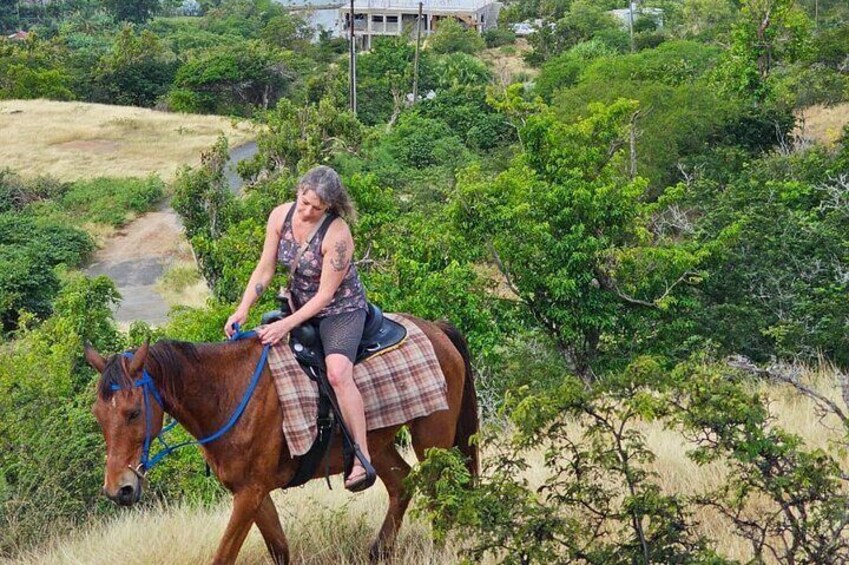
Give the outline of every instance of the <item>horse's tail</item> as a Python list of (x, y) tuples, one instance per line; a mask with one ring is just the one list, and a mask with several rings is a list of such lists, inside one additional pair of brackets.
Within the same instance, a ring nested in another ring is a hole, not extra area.
[(466, 340), (459, 330), (447, 323), (439, 323), (440, 327), (461, 355), (465, 366), (464, 385), (459, 415), (457, 420), (454, 445), (458, 448), (465, 457), (467, 468), (473, 477), (477, 477), (479, 473), (479, 455), (477, 445), (471, 442), (471, 437), (479, 431), (477, 398), (474, 380), (474, 376), (471, 365), (471, 357)]

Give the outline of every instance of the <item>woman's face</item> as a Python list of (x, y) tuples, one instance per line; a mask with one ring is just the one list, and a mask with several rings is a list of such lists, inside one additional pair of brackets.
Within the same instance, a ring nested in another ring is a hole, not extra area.
[(318, 221), (327, 211), (329, 207), (319, 198), (315, 192), (310, 189), (301, 189), (298, 195), (298, 202), (296, 210), (300, 220), (304, 222), (311, 223)]

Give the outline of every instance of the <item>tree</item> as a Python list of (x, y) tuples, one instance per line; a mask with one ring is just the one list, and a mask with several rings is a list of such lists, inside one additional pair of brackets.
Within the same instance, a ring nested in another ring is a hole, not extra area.
[(636, 104), (621, 100), (607, 106), (592, 104), (589, 117), (573, 123), (563, 122), (547, 107), (525, 109), (511, 88), (503, 105), (506, 112), (520, 112), (519, 135), (524, 152), (508, 170), (491, 179), (470, 173), (459, 180), (453, 204), (459, 225), (489, 248), (507, 283), (536, 320), (551, 336), (571, 367), (585, 379), (592, 379), (603, 348), (603, 336), (634, 332), (646, 327), (646, 317), (674, 304), (671, 289), (684, 282), (701, 259), (673, 243), (645, 246), (643, 235), (650, 207), (639, 200), (647, 184), (641, 179), (628, 180), (614, 163), (624, 142), (627, 124)]
[(102, 0), (105, 8), (115, 17), (116, 21), (125, 21), (135, 23), (144, 23), (158, 12), (160, 5), (160, 0)]
[(285, 171), (294, 175), (317, 164), (326, 163), (336, 151), (357, 152), (364, 135), (363, 128), (350, 111), (338, 109), (329, 99), (323, 99), (317, 104), (309, 104), (299, 107), (288, 99), (281, 99), (273, 110), (263, 116), (267, 128), (259, 134), (257, 142), (259, 148), (256, 157), (241, 169), (246, 176), (256, 178), (262, 171), (273, 174)]
[(14, 98), (29, 99), (41, 97), (62, 100), (72, 99), (74, 95), (70, 89), (71, 77), (64, 65), (67, 53), (59, 41), (41, 39), (36, 33), (32, 33), (24, 42), (14, 42), (6, 41), (0, 42), (0, 99)]
[(169, 96), (172, 108), (179, 111), (249, 115), (255, 108), (267, 109), (273, 107), (280, 98), (285, 95), (295, 78), (295, 74), (287, 63), (287, 54), (260, 41), (249, 41), (198, 53), (177, 71), (173, 88)]
[(117, 104), (152, 107), (168, 91), (174, 78), (178, 64), (174, 55), (166, 50), (159, 38), (147, 29), (136, 35), (133, 25), (125, 25), (115, 39), (110, 52), (101, 58), (94, 73), (93, 101)]
[[(393, 123), (407, 103), (407, 94), (412, 92), (413, 74), (415, 46), (402, 36), (390, 38), (380, 38), (374, 42), (370, 51), (357, 56), (358, 103), (357, 116), (364, 124), (373, 125), (389, 122)], [(426, 92), (435, 87), (436, 79), (430, 49), (420, 53), (419, 64), (419, 92)]]
[(793, 63), (804, 55), (809, 46), (811, 23), (802, 10), (797, 7), (794, 0), (745, 0), (741, 10), (741, 17), (733, 28), (731, 48), (717, 69), (715, 82), (722, 91), (760, 102), (768, 98), (770, 90), (767, 80), (777, 62)]
[(437, 53), (443, 53), (443, 54), (460, 52), (469, 54), (473, 54), (481, 50), (485, 47), (485, 42), (478, 32), (473, 28), (469, 28), (462, 24), (455, 18), (449, 17), (439, 20), (437, 26), (437, 30), (428, 40), (427, 46)]
[(703, 39), (713, 39), (728, 33), (737, 16), (737, 12), (729, 0), (684, 0), (682, 17), (685, 35)]

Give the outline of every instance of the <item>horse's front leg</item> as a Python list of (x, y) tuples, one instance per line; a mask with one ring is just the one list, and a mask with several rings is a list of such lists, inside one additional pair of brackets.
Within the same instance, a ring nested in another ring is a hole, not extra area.
[(236, 558), (251, 526), (254, 522), (259, 507), (268, 493), (266, 489), (256, 486), (248, 486), (234, 493), (233, 507), (227, 527), (218, 547), (213, 564), (218, 565), (227, 565), (235, 563)]
[(266, 544), (268, 550), (275, 564), (280, 565), (284, 565), (289, 563), (289, 553), (288, 544), (280, 522), (276, 508), (270, 494), (267, 494), (261, 503), (256, 513), (255, 522), (261, 533)]

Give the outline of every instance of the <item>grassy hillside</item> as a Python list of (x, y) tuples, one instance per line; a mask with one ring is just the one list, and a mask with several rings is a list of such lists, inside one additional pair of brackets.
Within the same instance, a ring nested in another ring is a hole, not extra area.
[(41, 100), (0, 100), (0, 131), (7, 132), (7, 142), (0, 147), (0, 164), (25, 176), (46, 174), (67, 181), (104, 176), (111, 177), (145, 176), (152, 173), (157, 174), (166, 182), (172, 179), (180, 166), (199, 162), (200, 153), (209, 148), (222, 133), (228, 137), (231, 148), (256, 137), (248, 122), (236, 123), (225, 117), (161, 112), (143, 108), (84, 103)]
[[(228, 499), (218, 507), (204, 508), (182, 505), (125, 511), (118, 518), (78, 532), (66, 538), (54, 538), (45, 548), (19, 557), (14, 563), (37, 564), (43, 563), (132, 564), (160, 563), (189, 564), (208, 561), (214, 553), (229, 516), (230, 504)], [(294, 562), (308, 564), (366, 563), (368, 548), (382, 521), (386, 506), (386, 494), (380, 483), (362, 495), (351, 495), (342, 489), (340, 477), (333, 477), (333, 491), (328, 490), (323, 481), (313, 481), (304, 487), (285, 492), (277, 491), (274, 496), (284, 529), (287, 533)], [(657, 458), (653, 467), (665, 492), (693, 495), (715, 487), (725, 480), (726, 471), (721, 463), (700, 467), (683, 455), (690, 448), (679, 434), (653, 422), (641, 428)], [(822, 418), (811, 401), (785, 385), (761, 384), (756, 387), (771, 399), (775, 424), (800, 435), (810, 447), (824, 447), (841, 437), (837, 419), (832, 416)], [(463, 547), (460, 540), (449, 540), (443, 548), (433, 544), (427, 523), (408, 514), (400, 532), (395, 562), (410, 565), (429, 563), (461, 563), (457, 553)], [(733, 534), (729, 524), (712, 509), (700, 509), (695, 515), (701, 533), (715, 541), (714, 548), (723, 557), (744, 561), (752, 558), (749, 544)], [(842, 407), (838, 373), (807, 371), (802, 381)], [(239, 563), (268, 563), (266, 550), (258, 531), (253, 528), (240, 555)], [(529, 458), (533, 463), (527, 477), (531, 484), (541, 484), (544, 480), (543, 453), (529, 453)], [(580, 429), (574, 425), (574, 437), (578, 437)], [(408, 453), (407, 459), (412, 462), (414, 457)]]

